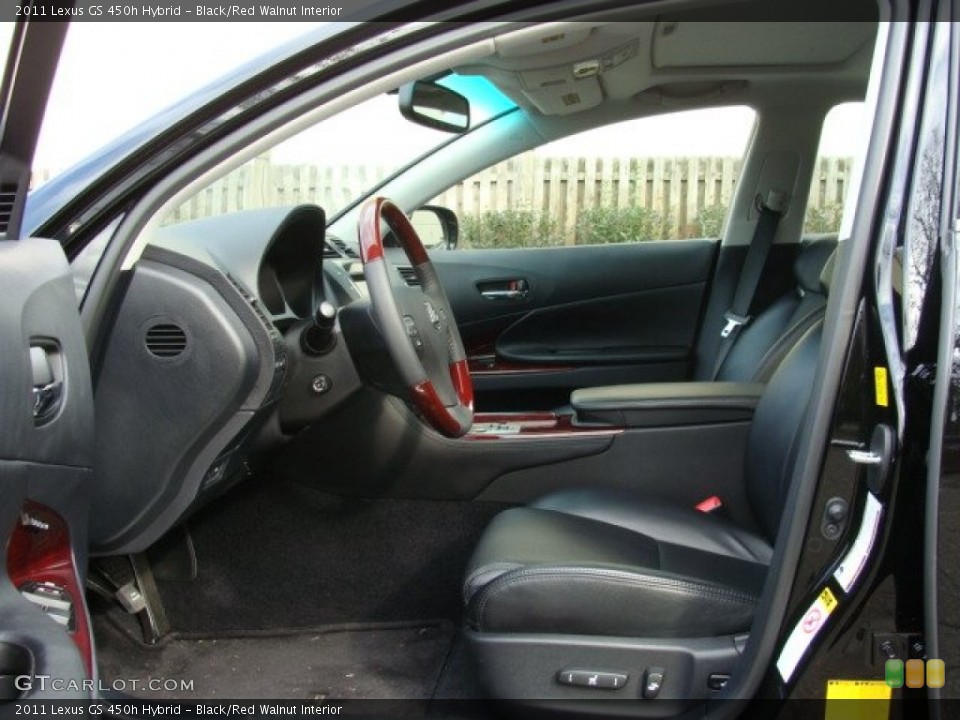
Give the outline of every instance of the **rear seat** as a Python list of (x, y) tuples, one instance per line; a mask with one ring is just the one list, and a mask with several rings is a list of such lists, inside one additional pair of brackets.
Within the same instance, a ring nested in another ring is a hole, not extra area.
[(694, 380), (766, 383), (789, 351), (810, 327), (824, 315), (834, 255), (837, 245), (836, 236), (819, 236), (803, 242), (794, 265), (795, 288), (779, 298), (755, 317), (740, 333), (714, 378), (715, 358), (699, 362), (694, 373)]

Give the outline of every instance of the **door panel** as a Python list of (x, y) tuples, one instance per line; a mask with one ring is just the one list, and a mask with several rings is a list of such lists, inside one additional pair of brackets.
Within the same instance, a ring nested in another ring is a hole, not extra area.
[[(5, 430), (0, 435), (0, 544), (5, 548), (0, 565), (0, 660), (9, 666), (0, 667), (0, 674), (42, 676), (81, 681), (91, 675), (93, 664), (88, 618), (82, 590), (86, 555), (86, 526), (93, 451), (93, 403), (87, 352), (77, 309), (72, 277), (60, 245), (52, 240), (0, 241), (0, 285), (4, 290), (4, 301), (0, 307), (0, 412)], [(14, 686), (5, 682), (2, 692), (9, 696), (82, 698), (82, 682), (60, 692), (29, 678)], [(51, 603), (51, 596), (67, 604)]]
[(672, 240), (628, 244), (498, 250), (438, 251), (431, 253), (455, 313), (471, 364), (480, 410), (544, 409), (567, 403), (570, 390), (587, 385), (684, 380), (688, 377), (698, 328), (718, 246), (718, 240)]

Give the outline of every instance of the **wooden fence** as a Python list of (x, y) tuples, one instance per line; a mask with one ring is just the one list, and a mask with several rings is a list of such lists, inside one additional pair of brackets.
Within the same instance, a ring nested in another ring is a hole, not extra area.
[[(454, 186), (431, 202), (449, 207), (462, 217), (509, 210), (528, 210), (556, 219), (567, 239), (572, 244), (577, 218), (582, 210), (600, 206), (619, 208), (638, 206), (655, 210), (669, 228), (668, 237), (691, 237), (702, 233), (702, 212), (713, 207), (729, 205), (740, 171), (741, 159), (726, 157), (584, 158), (554, 158), (525, 153), (483, 171)], [(311, 202), (335, 212), (388, 174), (386, 168), (369, 166), (322, 167), (311, 165), (272, 164), (266, 154), (228, 174), (175, 210), (164, 222), (171, 223), (239, 210)], [(842, 204), (852, 165), (850, 158), (819, 158), (807, 207), (827, 211)]]

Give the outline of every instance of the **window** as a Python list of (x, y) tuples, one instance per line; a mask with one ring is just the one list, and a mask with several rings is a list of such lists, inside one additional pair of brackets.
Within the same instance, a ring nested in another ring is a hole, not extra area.
[(720, 236), (755, 118), (754, 112), (744, 106), (690, 111), (634, 120), (586, 131), (532, 150), (488, 168), (448, 189), (430, 203), (454, 210), (460, 221), (460, 248), (467, 249), (585, 245)]
[[(320, 122), (277, 144), (266, 153), (248, 162), (204, 188), (160, 221), (166, 225), (245, 210), (315, 203), (324, 209), (328, 221), (367, 196), (392, 175), (440, 148), (457, 136), (411, 122), (400, 113), (396, 94), (380, 94)], [(514, 108), (515, 104), (485, 78), (452, 73), (436, 81), (470, 97), (471, 128)]]
[(865, 106), (863, 102), (839, 104), (829, 112), (824, 121), (818, 153), (813, 172), (803, 231), (807, 234), (835, 233), (839, 231), (854, 162), (853, 153), (859, 145), (859, 136), (865, 129)]

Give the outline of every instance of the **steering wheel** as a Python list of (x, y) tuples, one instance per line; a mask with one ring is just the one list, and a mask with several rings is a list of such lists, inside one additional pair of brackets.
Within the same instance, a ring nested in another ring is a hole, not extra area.
[[(362, 207), (358, 228), (361, 257), (374, 317), (385, 340), (390, 354), (403, 382), (409, 390), (413, 402), (433, 428), (449, 437), (460, 437), (468, 431), (473, 421), (473, 390), (464, 347), (445, 292), (434, 267), (417, 233), (402, 210), (385, 197), (374, 197)], [(385, 223), (392, 230), (410, 263), (420, 286), (412, 288), (385, 256), (382, 231)]]

